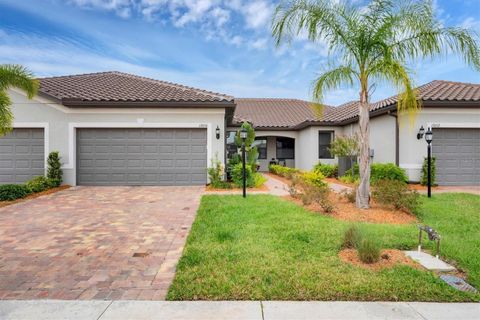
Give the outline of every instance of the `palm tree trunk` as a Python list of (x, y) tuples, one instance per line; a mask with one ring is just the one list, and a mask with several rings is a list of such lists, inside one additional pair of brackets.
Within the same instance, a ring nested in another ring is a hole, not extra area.
[(369, 127), (369, 114), (368, 91), (366, 84), (362, 84), (362, 87), (360, 95), (359, 120), (359, 138), (360, 142), (359, 165), (360, 182), (356, 194), (356, 207), (363, 209), (369, 209), (370, 180), (370, 168)]

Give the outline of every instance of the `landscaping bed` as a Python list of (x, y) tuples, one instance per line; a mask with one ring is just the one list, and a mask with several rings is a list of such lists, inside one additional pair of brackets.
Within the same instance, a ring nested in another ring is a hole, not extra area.
[(62, 186), (51, 188), (50, 189), (35, 193), (33, 193), (25, 197), (10, 201), (0, 201), (0, 208), (3, 207), (14, 204), (22, 202), (28, 200), (40, 197), (46, 195), (58, 192), (59, 191), (65, 190), (71, 187), (72, 186), (66, 185), (62, 185)]
[[(342, 248), (342, 239), (345, 232), (352, 224), (323, 215), (314, 214), (302, 207), (278, 197), (267, 195), (250, 195), (245, 199), (235, 195), (208, 195), (203, 198), (167, 298), (171, 300), (346, 300), (379, 301), (479, 301), (480, 295), (457, 291), (446, 284), (431, 272), (397, 262), (390, 267), (373, 270), (353, 265), (342, 260), (339, 255)], [(442, 236), (442, 256), (466, 273), (468, 281), (476, 287), (480, 287), (480, 247), (480, 231), (478, 227), (480, 216), (480, 196), (457, 194), (443, 194), (424, 201), (421, 208), (423, 223), (430, 225), (439, 231)], [(364, 231), (378, 241), (383, 249), (400, 250), (410, 250), (417, 247), (418, 231), (416, 224), (400, 225), (359, 223)], [(431, 243), (427, 242), (424, 248), (431, 249)]]

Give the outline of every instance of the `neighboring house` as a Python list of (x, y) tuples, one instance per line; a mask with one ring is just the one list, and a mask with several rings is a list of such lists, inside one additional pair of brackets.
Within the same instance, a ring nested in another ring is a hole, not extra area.
[[(328, 150), (330, 143), (336, 135), (349, 135), (356, 131), (358, 108), (357, 102), (351, 102), (337, 107), (325, 106), (321, 115), (315, 113), (310, 102), (292, 99), (237, 99), (221, 94), (118, 72), (98, 73), (40, 79), (40, 94), (29, 101), (21, 91), (13, 89), (8, 92), (12, 98), (15, 120), (13, 133), (0, 138), (0, 183), (20, 183), (45, 171), (45, 158), (50, 151), (59, 150), (62, 157), (65, 183), (73, 185), (201, 185), (207, 183), (206, 169), (214, 156), (224, 161), (232, 147), (232, 134), (244, 120), (251, 122), (256, 130), (260, 154), (261, 170), (267, 170), (269, 161), (274, 157), (286, 165), (308, 170), (318, 163), (335, 163)], [(435, 81), (419, 88), (420, 97), (423, 101), (423, 107), (410, 124), (406, 115), (401, 115), (397, 125), (395, 97), (371, 104), (371, 145), (374, 162), (394, 162), (406, 169), (412, 181), (418, 181), (423, 158), (426, 154), (426, 142), (415, 138), (420, 126), (432, 126), (434, 134), (433, 150), (437, 160), (437, 175), (439, 184), (480, 185), (480, 85), (440, 81)]]

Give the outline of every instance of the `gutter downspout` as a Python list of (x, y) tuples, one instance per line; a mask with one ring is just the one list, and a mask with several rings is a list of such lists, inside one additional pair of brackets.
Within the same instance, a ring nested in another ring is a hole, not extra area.
[(394, 117), (395, 119), (395, 163), (398, 167), (399, 165), (399, 132), (398, 115), (395, 113), (391, 113), (389, 110), (388, 115)]

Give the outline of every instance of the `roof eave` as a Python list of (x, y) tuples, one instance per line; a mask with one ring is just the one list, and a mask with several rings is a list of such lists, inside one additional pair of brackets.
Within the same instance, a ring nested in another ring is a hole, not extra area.
[(234, 101), (89, 101), (74, 99), (67, 99), (61, 99), (61, 103), (65, 106), (73, 108), (101, 107), (108, 108), (156, 108), (160, 107), (177, 108), (195, 108), (199, 107), (218, 108), (235, 108), (236, 105)]

